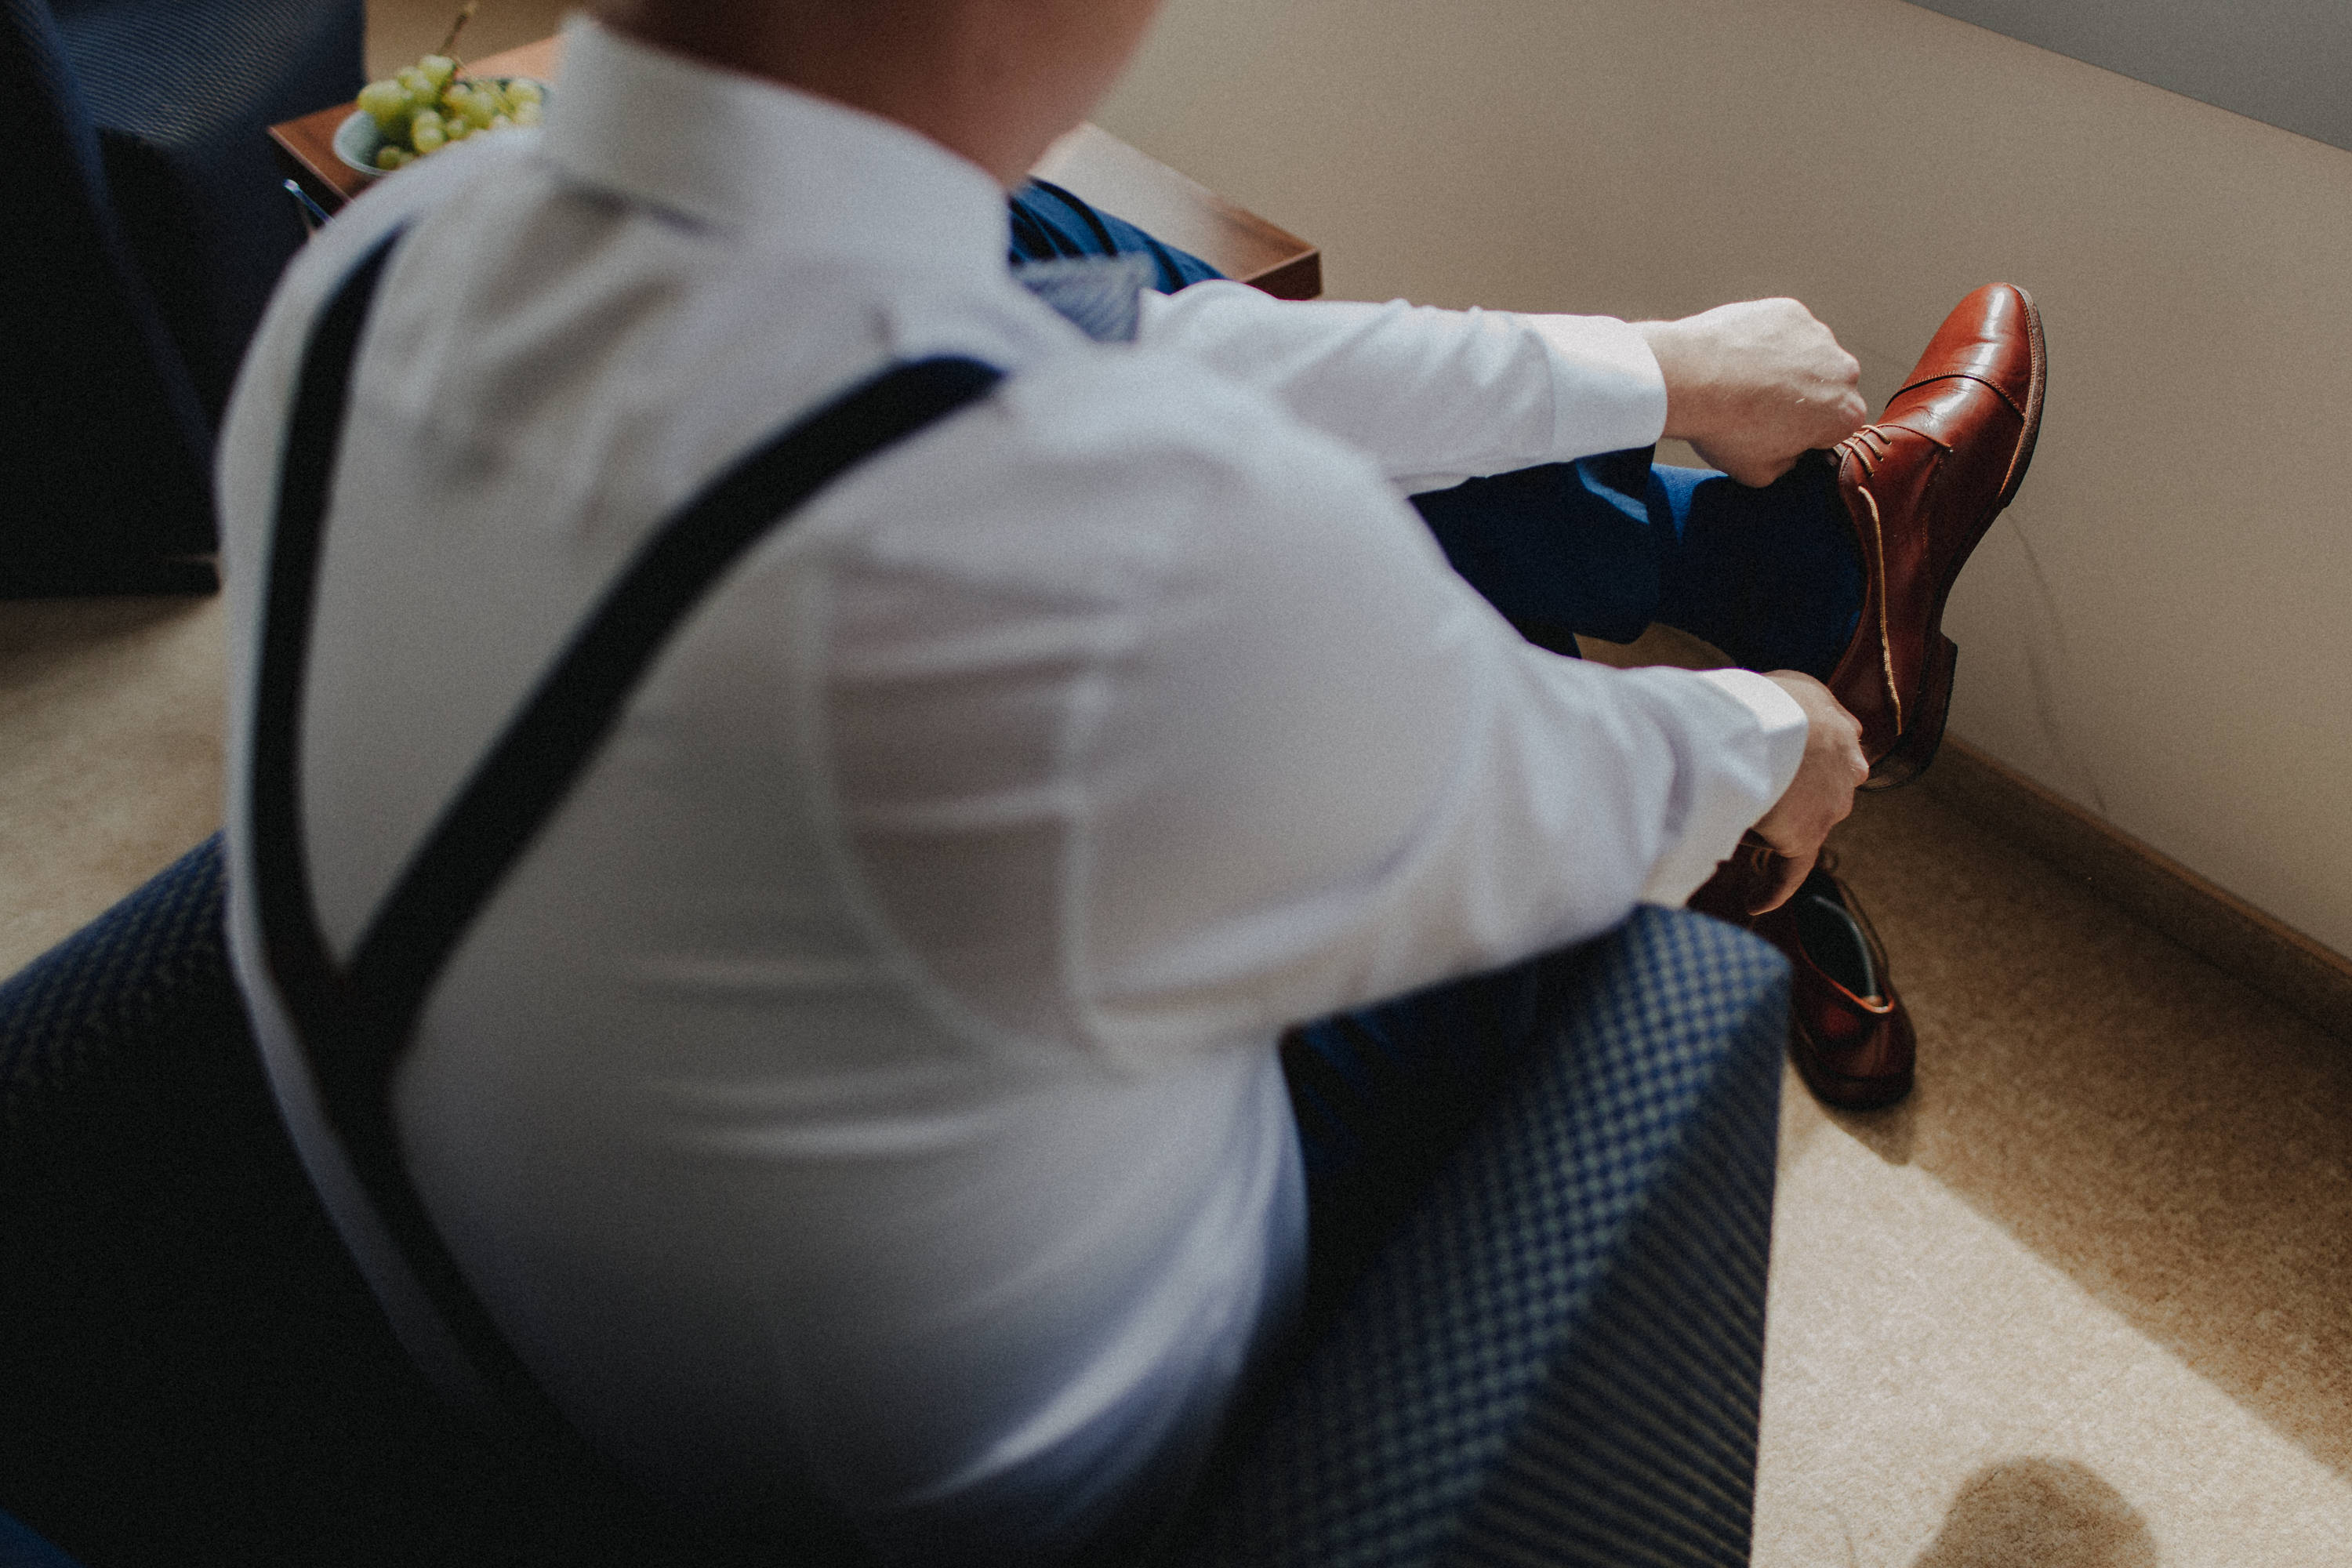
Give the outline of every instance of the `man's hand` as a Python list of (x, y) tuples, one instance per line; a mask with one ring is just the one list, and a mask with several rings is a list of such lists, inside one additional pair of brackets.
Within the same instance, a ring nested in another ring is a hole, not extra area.
[(1785, 902), (1811, 871), (1830, 830), (1852, 812), (1854, 792), (1870, 772), (1859, 745), (1860, 725), (1821, 682), (1797, 671), (1778, 671), (1767, 676), (1797, 700), (1809, 720), (1806, 746), (1798, 772), (1782, 796), (1755, 826), (1753, 832), (1770, 845), (1780, 858), (1771, 864), (1777, 879), (1753, 913), (1760, 914)]
[(1796, 300), (1776, 299), (1726, 305), (1680, 321), (1634, 323), (1646, 338), (1664, 375), (1669, 398), (1664, 436), (1688, 441), (1703, 458), (1743, 484), (1760, 488), (1785, 475), (1804, 451), (1831, 447), (1864, 424), (1868, 411), (1859, 393), (1859, 362), (1839, 346), (1831, 331)]

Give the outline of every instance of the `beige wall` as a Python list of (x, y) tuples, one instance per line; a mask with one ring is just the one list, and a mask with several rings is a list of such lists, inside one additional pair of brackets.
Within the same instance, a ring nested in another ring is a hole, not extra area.
[[(367, 9), (366, 62), (371, 77), (384, 78), (436, 47), (445, 36), (463, 0), (370, 0)], [(571, 0), (482, 0), (476, 16), (467, 23), (457, 48), (463, 58), (477, 58), (538, 39), (558, 30), (566, 13), (574, 7)]]
[(2352, 155), (1891, 0), (1172, 0), (1142, 62), (1099, 119), (1148, 150), (1324, 246), (1331, 294), (1633, 315), (1684, 313), (1726, 299), (1789, 292), (1809, 302), (1863, 359), (1874, 403), (1890, 393), (1946, 309), (1977, 283), (2008, 278), (2044, 306), (2053, 372), (2034, 473), (1957, 589), (1946, 627), (1963, 650), (1952, 729), (2340, 952), (2352, 952), (2351, 507), (2336, 453), (2352, 421)]

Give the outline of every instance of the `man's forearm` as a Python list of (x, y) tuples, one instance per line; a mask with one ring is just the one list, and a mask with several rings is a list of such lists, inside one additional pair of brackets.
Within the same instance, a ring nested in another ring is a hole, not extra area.
[(1205, 283), (1171, 297), (1146, 296), (1142, 342), (1192, 355), (1283, 402), (1297, 416), (1370, 455), (1390, 479), (1409, 491), (1433, 489), (1468, 478), (1650, 444), (1659, 436), (1665, 417), (1665, 384), (1643, 333), (1615, 319), (1445, 310), (1405, 305), (1277, 301), (1241, 286)]

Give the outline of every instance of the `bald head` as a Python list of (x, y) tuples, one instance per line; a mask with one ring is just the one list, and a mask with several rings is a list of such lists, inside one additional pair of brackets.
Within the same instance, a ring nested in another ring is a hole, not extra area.
[(1161, 0), (594, 0), (601, 19), (654, 45), (789, 85), (902, 122), (988, 170), (1008, 186), (1017, 184), (1054, 139), (1080, 121), (1120, 75)]

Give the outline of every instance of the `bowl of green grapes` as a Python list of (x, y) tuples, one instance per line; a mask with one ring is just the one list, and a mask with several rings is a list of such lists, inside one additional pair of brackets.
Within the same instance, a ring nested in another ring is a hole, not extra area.
[(347, 165), (368, 175), (385, 174), (472, 136), (538, 125), (551, 90), (545, 83), (521, 77), (484, 78), (465, 76), (454, 57), (429, 54), (389, 79), (370, 82), (359, 94), (355, 110), (341, 123), (332, 141), (336, 155)]

